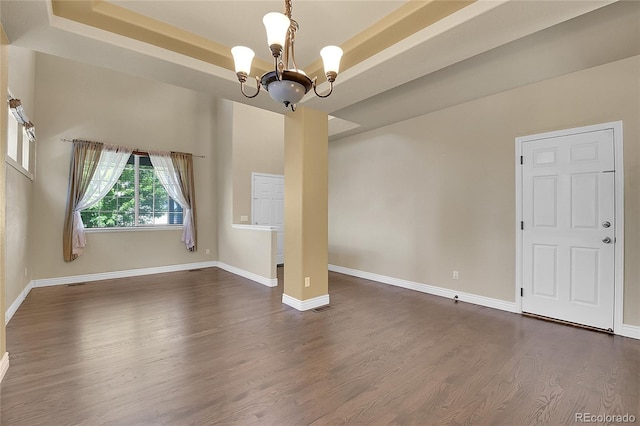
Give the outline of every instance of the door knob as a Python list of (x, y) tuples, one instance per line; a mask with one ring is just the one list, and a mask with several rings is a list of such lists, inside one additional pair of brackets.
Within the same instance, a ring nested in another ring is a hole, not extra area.
[(605, 228), (609, 228), (611, 225), (612, 224), (608, 221), (604, 221), (602, 224), (603, 227)]
[(612, 241), (610, 237), (606, 237), (602, 239), (602, 242), (608, 244), (612, 242), (610, 241)]

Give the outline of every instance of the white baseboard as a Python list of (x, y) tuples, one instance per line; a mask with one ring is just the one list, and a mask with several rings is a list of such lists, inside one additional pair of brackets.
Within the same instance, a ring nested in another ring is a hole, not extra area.
[(209, 261), (205, 262), (201, 262), (154, 267), (99, 273), (33, 280), (33, 287), (41, 287), (62, 285), (112, 279), (155, 274), (205, 268), (216, 267), (257, 282), (266, 286), (273, 287), (277, 287), (277, 278), (267, 278), (239, 268), (216, 261)]
[(277, 287), (278, 283), (277, 278), (270, 278), (261, 276), (254, 273), (231, 266), (221, 262), (218, 262), (217, 266), (221, 269), (225, 270), (232, 273), (243, 277), (259, 283), (269, 287)]
[(457, 295), (459, 301), (470, 303), (510, 312), (518, 312), (515, 303), (462, 292), (444, 288), (381, 275), (357, 270), (335, 265), (329, 265), (329, 270), (335, 272), (396, 286), (434, 295), (452, 299)]
[(154, 267), (99, 273), (33, 280), (30, 282), (6, 311), (5, 314), (5, 324), (7, 324), (24, 301), (32, 288), (72, 284), (86, 282), (147, 275), (204, 268), (217, 267), (232, 273), (257, 282), (266, 286), (272, 287), (276, 287), (278, 283), (276, 278), (272, 279), (265, 277), (216, 261), (208, 261), (206, 262), (201, 262)]
[[(517, 313), (521, 313), (521, 310), (517, 308), (515, 303), (467, 293), (460, 292), (444, 288), (400, 279), (339, 266), (330, 264), (327, 268), (331, 271), (396, 286), (434, 295), (453, 299), (452, 298), (457, 295), (459, 300), (465, 302), (510, 312)], [(636, 326), (623, 324), (620, 330), (615, 330), (615, 334), (636, 339), (640, 339), (640, 326)]]
[(314, 309), (322, 306), (329, 305), (330, 301), (329, 293), (328, 294), (305, 300), (300, 300), (286, 294), (283, 294), (282, 301), (283, 303), (296, 309), (299, 311), (304, 311)]
[(9, 367), (9, 353), (5, 352), (1, 360), (0, 361), (0, 381), (1, 383)]
[(208, 261), (206, 262), (201, 262), (153, 267), (118, 271), (80, 275), (34, 280), (34, 287), (41, 287), (70, 284), (86, 282), (113, 279), (147, 275), (203, 268), (218, 267), (218, 261)]
[(629, 325), (627, 324), (623, 324), (621, 328), (621, 329), (616, 331), (615, 334), (618, 334), (622, 336), (636, 339), (640, 339), (640, 326)]
[(7, 310), (5, 314), (5, 324), (8, 324), (11, 319), (20, 306), (26, 298), (29, 293), (34, 286), (34, 281), (30, 281), (23, 291), (19, 295)]

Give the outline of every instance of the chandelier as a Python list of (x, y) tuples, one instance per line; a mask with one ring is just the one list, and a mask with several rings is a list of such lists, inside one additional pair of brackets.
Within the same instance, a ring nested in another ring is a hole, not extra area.
[(256, 92), (249, 96), (245, 91), (245, 84), (249, 75), (252, 61), (255, 54), (250, 48), (243, 46), (236, 46), (231, 49), (234, 60), (236, 74), (240, 83), (242, 94), (248, 98), (254, 98), (259, 94), (261, 87), (268, 91), (272, 99), (285, 105), (295, 111), (296, 104), (313, 88), (314, 93), (321, 98), (327, 98), (333, 91), (333, 84), (338, 74), (340, 61), (343, 53), (342, 49), (336, 46), (325, 46), (320, 53), (323, 61), (326, 78), (330, 85), (329, 92), (323, 95), (318, 93), (316, 87), (317, 77), (309, 78), (304, 71), (297, 67), (294, 50), (295, 36), (299, 26), (297, 22), (291, 18), (291, 0), (285, 0), (285, 14), (272, 12), (265, 15), (263, 19), (267, 34), (268, 45), (274, 58), (275, 69), (266, 73), (260, 77), (256, 77)]

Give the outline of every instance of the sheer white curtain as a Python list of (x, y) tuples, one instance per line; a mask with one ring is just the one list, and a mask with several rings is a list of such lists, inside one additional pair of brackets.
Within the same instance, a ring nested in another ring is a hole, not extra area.
[(90, 208), (99, 202), (113, 187), (118, 180), (132, 152), (132, 148), (108, 145), (104, 145), (101, 155), (94, 174), (89, 184), (85, 193), (74, 209), (73, 216), (73, 236), (72, 240), (73, 254), (78, 255), (82, 254), (83, 249), (86, 245), (86, 238), (83, 221), (80, 213), (82, 210)]
[(182, 191), (178, 174), (173, 164), (170, 152), (149, 151), (149, 156), (157, 177), (170, 197), (174, 199), (183, 209), (183, 231), (182, 240), (185, 244), (188, 250), (193, 250), (195, 247), (195, 235), (194, 228), (193, 211), (190, 204), (185, 197)]

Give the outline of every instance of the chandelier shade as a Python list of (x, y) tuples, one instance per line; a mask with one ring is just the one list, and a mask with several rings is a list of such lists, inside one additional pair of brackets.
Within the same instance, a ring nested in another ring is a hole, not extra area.
[(282, 47), (285, 46), (286, 38), (291, 23), (289, 18), (283, 14), (275, 12), (271, 12), (266, 14), (263, 18), (263, 23), (267, 33), (267, 41), (269, 46), (274, 46), (274, 45)]
[(343, 53), (341, 48), (337, 46), (327, 46), (321, 50), (320, 54), (323, 60), (325, 74), (329, 87), (329, 93), (320, 95), (317, 91), (316, 78), (311, 79), (296, 65), (294, 48), (296, 32), (299, 28), (298, 23), (291, 18), (291, 0), (285, 0), (285, 14), (274, 12), (265, 14), (263, 21), (267, 34), (267, 42), (274, 60), (274, 70), (266, 73), (260, 78), (256, 77), (256, 92), (250, 95), (245, 92), (245, 84), (250, 73), (252, 60), (255, 54), (250, 48), (243, 46), (236, 46), (231, 49), (234, 60), (236, 74), (241, 86), (241, 93), (248, 98), (253, 98), (259, 94), (261, 87), (265, 88), (274, 100), (281, 103), (295, 111), (296, 104), (312, 89), (318, 97), (327, 98), (333, 91), (333, 84), (337, 77), (339, 71), (340, 61)]
[(323, 60), (325, 74), (334, 73), (338, 74), (339, 70), (340, 62), (343, 53), (342, 49), (336, 46), (326, 46), (319, 52)]
[(234, 59), (235, 69), (236, 73), (243, 73), (250, 74), (251, 65), (255, 54), (250, 48), (243, 46), (234, 46), (231, 50)]
[(269, 72), (263, 75), (261, 82), (262, 86), (268, 91), (272, 99), (277, 102), (285, 104), (286, 107), (297, 104), (313, 86), (313, 81), (303, 73), (284, 70), (280, 80), (275, 71)]
[(298, 82), (286, 80), (273, 81), (268, 87), (268, 91), (272, 99), (273, 99), (277, 102), (284, 103), (286, 107), (290, 104), (296, 104), (303, 98), (306, 93), (304, 86)]

